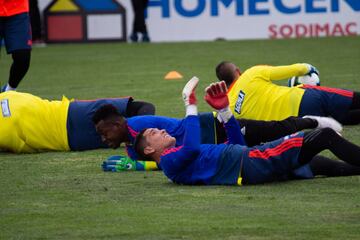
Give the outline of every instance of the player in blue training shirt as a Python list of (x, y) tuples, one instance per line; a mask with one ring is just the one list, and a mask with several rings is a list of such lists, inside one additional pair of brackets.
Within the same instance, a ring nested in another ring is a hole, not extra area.
[[(145, 128), (153, 128), (164, 129), (172, 136), (176, 138), (176, 146), (182, 146), (185, 130), (185, 120), (159, 116), (138, 116), (125, 119), (117, 110), (113, 105), (104, 105), (95, 112), (93, 119), (97, 130), (106, 144), (114, 148), (118, 148), (121, 143), (125, 143), (127, 154), (133, 159), (140, 159), (133, 148), (134, 141), (138, 133)], [(252, 146), (271, 141), (307, 128), (324, 127), (328, 126), (332, 127), (336, 130), (342, 130), (331, 119), (325, 118), (295, 118), (291, 117), (283, 121), (260, 121), (241, 119), (236, 120), (244, 133), (245, 141), (248, 146)], [(292, 178), (312, 178), (317, 175), (332, 176), (339, 176), (360, 175), (360, 169), (341, 161), (334, 160), (321, 156), (317, 156), (311, 161), (310, 166), (305, 166), (295, 171)], [(215, 144), (227, 142), (227, 138), (223, 124), (214, 117), (213, 113), (200, 113), (199, 117), (201, 132), (201, 143)], [(134, 162), (130, 159), (125, 161), (123, 156), (114, 156), (105, 161), (103, 166), (105, 171), (109, 171), (114, 170), (114, 159), (123, 158), (120, 164), (124, 165), (134, 166)], [(134, 170), (130, 166), (128, 170)], [(151, 169), (154, 169), (152, 165)]]
[[(133, 148), (136, 135), (145, 128), (152, 128), (165, 129), (169, 134), (177, 139), (177, 145), (182, 145), (185, 129), (185, 120), (161, 116), (136, 116), (125, 119), (121, 113), (119, 113), (116, 107), (112, 105), (104, 105), (95, 112), (93, 120), (97, 130), (102, 137), (103, 141), (113, 148), (119, 147), (121, 143), (125, 143), (128, 155), (134, 159), (139, 159)], [(306, 129), (330, 127), (337, 131), (341, 131), (342, 126), (332, 119), (324, 117), (315, 117), (311, 116), (308, 118), (301, 118), (291, 117), (282, 121), (261, 121), (242, 119), (236, 119), (237, 123), (242, 128), (241, 130), (244, 135), (244, 141), (248, 146), (252, 146), (277, 139), (284, 136)], [(200, 113), (199, 116), (201, 130), (201, 143), (208, 143), (212, 144), (223, 143), (227, 141), (225, 130), (223, 123), (216, 118), (213, 113)]]
[(206, 89), (206, 100), (219, 114), (224, 123), (229, 140), (227, 144), (200, 144), (200, 127), (196, 104), (195, 89), (199, 80), (194, 77), (184, 86), (183, 97), (186, 108), (185, 132), (182, 146), (176, 146), (176, 139), (164, 130), (153, 128), (145, 129), (138, 134), (135, 144), (136, 151), (145, 159), (155, 160), (162, 168), (166, 176), (174, 182), (182, 184), (203, 184), (207, 185), (218, 184), (225, 185), (256, 184), (286, 179), (293, 170), (311, 161), (314, 156), (325, 149), (329, 150), (342, 160), (356, 166), (360, 166), (360, 148), (344, 139), (333, 130), (329, 128), (319, 129), (305, 133), (301, 132), (258, 146), (250, 148), (242, 145), (243, 141), (239, 127), (229, 108), (229, 101), (226, 94), (227, 90), (224, 82), (213, 84)]

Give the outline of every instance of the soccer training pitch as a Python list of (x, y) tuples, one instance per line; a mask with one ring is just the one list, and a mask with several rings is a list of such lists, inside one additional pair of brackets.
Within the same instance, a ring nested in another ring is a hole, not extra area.
[[(17, 154), (0, 153), (0, 239), (251, 239), (360, 239), (360, 176), (332, 178), (318, 178), (314, 180), (295, 181), (243, 187), (215, 186), (182, 186), (173, 184), (160, 172), (128, 172), (116, 173), (102, 172), (100, 165), (109, 155), (125, 155), (124, 148), (116, 150), (103, 150), (61, 153)], [(216, 79), (214, 71), (216, 64), (222, 60), (234, 61), (243, 69), (259, 64), (281, 65), (307, 61), (319, 68), (322, 85), (360, 90), (360, 37), (295, 40), (232, 41), (160, 44), (123, 44), (119, 43), (99, 44), (49, 45), (45, 48), (33, 48), (30, 69), (18, 90), (50, 99), (61, 99), (63, 94), (70, 98), (88, 99), (123, 96), (129, 96), (154, 103), (157, 108), (157, 114), (175, 117), (183, 117), (184, 113), (181, 91), (186, 81), (194, 75), (198, 76), (201, 82), (198, 88), (199, 111), (211, 110), (203, 101), (203, 89)], [(2, 48), (0, 62), (0, 80), (2, 84), (7, 81), (10, 58)], [(342, 135), (360, 146), (360, 126), (346, 127)], [(183, 80), (164, 80), (165, 73), (175, 69), (185, 76)], [(324, 152), (326, 156), (336, 158), (328, 152)]]

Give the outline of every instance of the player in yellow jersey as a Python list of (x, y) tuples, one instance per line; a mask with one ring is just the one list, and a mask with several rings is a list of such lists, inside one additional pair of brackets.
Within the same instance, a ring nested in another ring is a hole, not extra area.
[(102, 140), (100, 136), (96, 131), (92, 119), (94, 112), (99, 108), (107, 104), (113, 104), (122, 115), (129, 116), (150, 114), (154, 114), (155, 110), (154, 106), (150, 103), (135, 101), (130, 97), (89, 100), (69, 100), (65, 97), (60, 101), (50, 101), (27, 93), (23, 93), (12, 91), (0, 93), (0, 150), (18, 153), (29, 153), (45, 151), (71, 151), (85, 150), (108, 147)]
[(69, 104), (69, 100), (65, 98), (61, 101), (50, 101), (42, 99), (26, 93), (18, 93), (13, 91), (9, 91), (0, 94), (1, 109), (0, 122), (0, 149), (18, 153), (23, 152), (29, 153), (44, 150), (52, 150), (69, 151), (66, 127), (66, 122)]
[(306, 85), (301, 85), (297, 87), (289, 87), (276, 85), (272, 81), (287, 79), (293, 76), (301, 76), (318, 72), (316, 68), (309, 64), (301, 63), (284, 66), (255, 66), (248, 69), (242, 73), (239, 68), (234, 63), (223, 61), (216, 68), (216, 74), (219, 80), (224, 80), (229, 88), (228, 95), (230, 103), (230, 107), (236, 118), (243, 118), (259, 120), (282, 120), (290, 116), (303, 116), (307, 115), (324, 116), (330, 116), (344, 124), (360, 124), (360, 93), (341, 89)]

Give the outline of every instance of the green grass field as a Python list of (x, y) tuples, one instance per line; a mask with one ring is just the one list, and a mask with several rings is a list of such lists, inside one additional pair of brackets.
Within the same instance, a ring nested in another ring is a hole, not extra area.
[[(0, 153), (0, 239), (253, 239), (360, 239), (360, 177), (318, 178), (314, 180), (298, 181), (243, 187), (225, 187), (219, 186), (199, 187), (181, 186), (170, 183), (161, 172), (139, 172), (105, 173), (101, 171), (100, 163), (110, 155), (124, 154), (124, 148), (116, 150), (100, 150), (83, 152), (24, 154)], [(180, 118), (185, 114), (180, 93), (187, 79), (196, 74), (201, 79), (200, 90), (215, 80), (214, 67), (220, 60), (232, 60), (244, 69), (257, 64), (279, 65), (308, 61), (319, 68), (323, 85), (360, 90), (360, 37), (314, 39), (263, 41), (234, 41), (158, 44), (118, 44), (50, 45), (45, 48), (33, 48), (30, 71), (17, 90), (31, 93), (47, 99), (60, 99), (63, 94), (70, 98), (87, 99), (122, 96), (131, 96), (154, 103), (157, 108), (157, 114)], [(7, 82), (10, 57), (1, 50), (0, 69), (0, 83)], [(345, 127), (343, 135), (360, 146), (360, 126)], [(183, 80), (164, 81), (163, 77), (169, 70), (177, 70), (185, 76)], [(211, 110), (201, 100), (200, 111)], [(202, 100), (203, 92), (198, 90), (198, 98)]]

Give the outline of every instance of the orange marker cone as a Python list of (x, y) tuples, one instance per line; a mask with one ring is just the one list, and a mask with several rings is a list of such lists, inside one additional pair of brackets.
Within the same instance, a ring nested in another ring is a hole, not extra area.
[(166, 80), (181, 79), (184, 77), (178, 72), (176, 71), (171, 71), (167, 73), (164, 78)]

